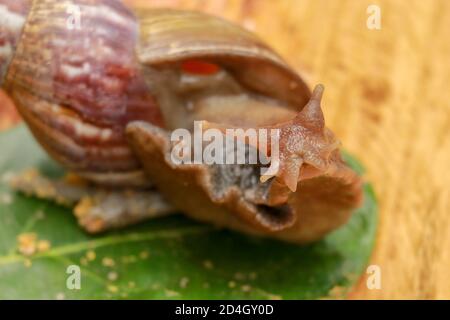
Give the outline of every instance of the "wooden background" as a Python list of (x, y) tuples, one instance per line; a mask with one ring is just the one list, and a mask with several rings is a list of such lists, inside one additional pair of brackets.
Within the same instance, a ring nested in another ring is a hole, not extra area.
[[(325, 83), (324, 111), (328, 126), (334, 130), (346, 148), (362, 160), (367, 169), (367, 177), (374, 185), (380, 205), (380, 221), (376, 248), (371, 263), (380, 266), (382, 273), (382, 290), (368, 290), (364, 276), (349, 298), (358, 299), (421, 299), (450, 298), (450, 57), (450, 1), (396, 0), (375, 1), (353, 0), (179, 0), (128, 0), (141, 5), (172, 6), (202, 10), (225, 17), (255, 31), (284, 56), (296, 68), (304, 74), (309, 84)], [(366, 26), (367, 8), (371, 3), (381, 7), (382, 30), (369, 30)], [(0, 96), (0, 128), (7, 128), (18, 119), (9, 103)]]

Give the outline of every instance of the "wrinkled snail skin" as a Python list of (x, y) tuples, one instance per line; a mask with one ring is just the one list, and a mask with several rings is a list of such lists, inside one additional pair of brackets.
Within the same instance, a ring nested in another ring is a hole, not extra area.
[[(35, 137), (51, 156), (69, 170), (97, 184), (115, 187), (146, 187), (153, 185), (171, 205), (194, 219), (251, 234), (270, 237), (296, 243), (304, 243), (316, 240), (345, 223), (361, 201), (362, 191), (361, 179), (342, 161), (338, 148), (339, 143), (332, 132), (325, 127), (321, 106), (323, 87), (318, 85), (312, 94), (300, 76), (287, 65), (281, 57), (254, 35), (221, 19), (200, 13), (165, 9), (130, 9), (117, 0), (44, 0), (24, 1), (0, 0), (0, 11), (9, 13), (17, 21), (0, 27), (0, 44), (9, 49), (0, 51), (0, 70), (3, 76), (2, 86), (11, 97)], [(204, 126), (222, 130), (233, 127), (280, 129), (280, 169), (275, 176), (261, 177), (259, 167), (250, 165), (175, 165), (170, 158), (170, 133), (177, 128), (193, 129), (194, 120), (203, 121)], [(68, 27), (68, 7), (76, 5), (81, 13), (80, 25)]]

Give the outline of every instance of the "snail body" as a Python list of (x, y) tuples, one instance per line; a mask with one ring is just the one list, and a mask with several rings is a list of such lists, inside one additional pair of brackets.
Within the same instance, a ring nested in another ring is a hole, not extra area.
[[(337, 141), (331, 131), (325, 128), (320, 102), (323, 88), (318, 86), (312, 94), (300, 76), (288, 66), (281, 57), (254, 35), (221, 19), (200, 13), (163, 9), (130, 9), (117, 0), (46, 0), (22, 1), (0, 0), (0, 9), (16, 19), (17, 23), (1, 27), (0, 39), (11, 48), (0, 61), (2, 86), (13, 100), (32, 133), (50, 156), (69, 170), (96, 184), (110, 187), (156, 188), (170, 204), (193, 218), (248, 233), (268, 236), (292, 242), (304, 243), (318, 239), (345, 222), (361, 199), (361, 181), (340, 158)], [(258, 167), (247, 165), (175, 165), (169, 161), (170, 133), (178, 127), (193, 131), (193, 121), (200, 121), (219, 130), (229, 127), (280, 129), (280, 172), (262, 182)], [(68, 27), (68, 8), (75, 5), (81, 11), (80, 26)]]

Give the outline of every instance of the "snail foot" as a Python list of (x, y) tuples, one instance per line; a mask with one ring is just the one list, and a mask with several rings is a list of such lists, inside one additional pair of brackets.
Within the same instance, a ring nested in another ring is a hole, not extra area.
[(44, 176), (36, 169), (28, 169), (10, 178), (9, 183), (12, 188), (27, 195), (51, 201), (64, 206), (72, 208), (80, 226), (89, 233), (98, 233), (131, 225), (148, 219), (169, 215), (176, 211), (155, 190), (121, 189), (111, 189), (101, 188), (90, 183), (76, 175), (70, 173), (60, 179), (52, 179)]

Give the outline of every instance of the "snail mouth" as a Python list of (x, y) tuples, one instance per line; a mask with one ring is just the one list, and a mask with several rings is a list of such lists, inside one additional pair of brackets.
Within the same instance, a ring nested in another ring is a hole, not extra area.
[(295, 213), (287, 203), (287, 197), (284, 203), (270, 204), (270, 192), (273, 179), (265, 183), (261, 183), (261, 169), (259, 165), (215, 165), (209, 166), (205, 171), (206, 179), (205, 188), (213, 202), (227, 206), (238, 215), (238, 217), (250, 224), (265, 231), (272, 232), (283, 230), (293, 225), (296, 221), (296, 217)]
[(260, 216), (267, 220), (267, 226), (270, 226), (270, 229), (275, 230), (281, 230), (292, 225), (296, 221), (295, 216), (291, 208), (287, 205), (275, 206), (261, 205), (257, 205), (256, 208)]

